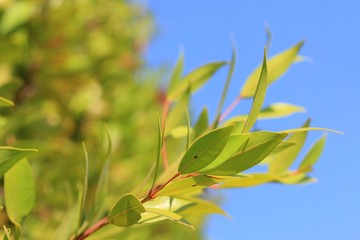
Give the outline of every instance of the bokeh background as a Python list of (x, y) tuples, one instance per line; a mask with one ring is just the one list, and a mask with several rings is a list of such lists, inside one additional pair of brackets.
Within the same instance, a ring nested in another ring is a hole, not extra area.
[[(269, 185), (246, 189), (223, 191), (223, 208), (232, 216), (232, 220), (219, 216), (212, 216), (206, 226), (206, 237), (211, 240), (230, 239), (293, 239), (360, 239), (360, 196), (359, 187), (360, 177), (359, 170), (360, 166), (358, 154), (359, 117), (360, 61), (360, 14), (360, 2), (356, 0), (332, 1), (319, 0), (287, 1), (276, 0), (272, 1), (208, 1), (202, 0), (164, 1), (150, 0), (145, 3), (153, 12), (157, 26), (157, 31), (145, 55), (147, 64), (155, 68), (161, 68), (175, 62), (180, 50), (185, 52), (185, 70), (188, 71), (210, 60), (230, 59), (231, 45), (231, 35), (235, 37), (237, 44), (238, 61), (227, 104), (231, 102), (237, 95), (248, 74), (260, 63), (266, 39), (264, 25), (269, 24), (273, 34), (269, 57), (293, 45), (303, 39), (307, 41), (300, 54), (308, 57), (306, 62), (295, 64), (282, 79), (270, 87), (266, 99), (267, 104), (280, 101), (306, 106), (307, 112), (279, 120), (271, 121), (259, 121), (257, 128), (275, 130), (299, 127), (308, 117), (312, 117), (312, 125), (330, 128), (343, 131), (345, 135), (328, 134), (328, 140), (325, 150), (312, 175), (318, 178), (318, 183), (304, 186), (291, 186)], [(216, 104), (220, 97), (220, 88), (225, 80), (226, 70), (216, 75), (209, 85), (198, 93), (193, 100), (194, 115), (198, 114), (204, 104), (209, 106), (214, 117)], [(244, 101), (234, 112), (234, 114), (248, 111), (249, 103)], [(319, 132), (310, 133), (309, 144), (321, 136)]]

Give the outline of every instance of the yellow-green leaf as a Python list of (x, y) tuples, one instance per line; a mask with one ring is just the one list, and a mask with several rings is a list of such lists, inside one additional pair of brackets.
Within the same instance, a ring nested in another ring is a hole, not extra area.
[(190, 228), (194, 230), (195, 228), (185, 219), (180, 215), (174, 212), (168, 210), (155, 208), (145, 208), (146, 212), (157, 214), (157, 215), (165, 217), (167, 219), (174, 221)]
[(257, 86), (255, 92), (254, 98), (250, 112), (246, 121), (243, 129), (243, 133), (249, 132), (255, 123), (260, 112), (264, 101), (265, 99), (267, 84), (267, 66), (266, 53), (266, 49), (265, 47), (263, 63), (262, 66), (261, 73), (257, 82)]
[(316, 178), (312, 178), (306, 175), (306, 173), (292, 172), (286, 172), (279, 177), (277, 181), (282, 184), (290, 185), (301, 184), (307, 184), (316, 182)]
[(184, 123), (184, 118), (185, 120), (186, 116), (185, 112), (188, 107), (190, 100), (190, 95), (188, 90), (181, 99), (171, 108), (168, 116), (166, 120), (166, 123), (165, 136), (168, 136), (174, 128), (176, 128), (180, 123)]
[(229, 127), (219, 128), (214, 130), (202, 136), (195, 141), (184, 155), (180, 163), (177, 171), (183, 173), (181, 174), (195, 172), (205, 167), (211, 163), (221, 152), (225, 146), (232, 130), (233, 126), (227, 126)]
[(325, 145), (326, 140), (326, 136), (325, 135), (319, 139), (311, 148), (302, 161), (298, 169), (299, 172), (307, 172), (312, 171), (312, 169), (313, 165), (317, 162), (320, 157)]
[(244, 177), (240, 177), (236, 179), (234, 178), (233, 180), (227, 181), (220, 185), (221, 188), (239, 188), (252, 187), (263, 184), (271, 182), (277, 179), (277, 176), (266, 173), (254, 173)]
[(214, 62), (206, 64), (194, 70), (184, 77), (181, 82), (176, 88), (172, 89), (168, 92), (168, 99), (172, 101), (178, 100), (179, 99), (190, 89), (191, 92), (194, 92), (203, 86), (219, 69), (227, 64), (227, 62), (223, 61), (219, 61), (221, 62)]
[(4, 185), (5, 205), (8, 217), (17, 227), (21, 228), (22, 223), (25, 218), (31, 211), (35, 203), (35, 184), (31, 167), (28, 161), (25, 158), (15, 164), (12, 168), (5, 173), (4, 178)]
[(180, 83), (181, 77), (183, 73), (184, 60), (184, 56), (183, 52), (180, 52), (180, 54), (172, 72), (169, 84), (168, 91), (167, 91), (168, 93), (174, 91)]
[[(305, 41), (302, 41), (294, 46), (278, 54), (268, 60), (268, 84), (271, 84), (282, 76), (296, 60), (299, 52)], [(250, 98), (254, 96), (256, 89), (257, 84), (258, 86), (259, 77), (261, 74), (262, 68), (260, 65), (255, 71), (250, 74), (244, 85), (240, 94), (241, 98)]]
[(196, 139), (204, 133), (208, 128), (209, 122), (208, 109), (205, 107), (204, 107), (197, 120), (193, 128), (192, 139), (194, 140)]
[(0, 106), (9, 107), (14, 106), (14, 103), (11, 101), (5, 98), (1, 97), (0, 98)]
[[(275, 155), (271, 162), (269, 164), (269, 173), (276, 174), (280, 174), (286, 171), (292, 164), (296, 159), (301, 150), (305, 143), (307, 136), (307, 131), (302, 131), (294, 133), (286, 140), (296, 143), (297, 144), (292, 147), (284, 150)], [(306, 128), (310, 125), (310, 120), (307, 120), (303, 127)]]
[(32, 153), (38, 151), (35, 149), (24, 149), (6, 146), (1, 146), (0, 149), (0, 177), (4, 175), (4, 173), (8, 170), (19, 161)]
[(141, 218), (141, 213), (145, 212), (145, 209), (141, 202), (137, 199), (137, 197), (132, 194), (124, 194), (112, 208), (108, 216), (109, 221), (111, 224), (119, 226), (124, 227), (130, 226), (138, 222)]
[(203, 172), (213, 175), (219, 175), (219, 176), (236, 174), (244, 171), (254, 166), (259, 163), (274, 150), (287, 135), (286, 133), (260, 132), (255, 132), (250, 134), (249, 140), (244, 144), (243, 149), (239, 151), (230, 158), (220, 165), (212, 169)]

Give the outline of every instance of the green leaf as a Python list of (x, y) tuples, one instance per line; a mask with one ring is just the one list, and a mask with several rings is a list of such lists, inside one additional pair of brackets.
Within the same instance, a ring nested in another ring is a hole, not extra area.
[(14, 106), (14, 103), (11, 101), (5, 98), (1, 97), (0, 98), (0, 106), (9, 107)]
[[(285, 103), (274, 103), (261, 110), (257, 118), (258, 120), (263, 119), (279, 118), (288, 116), (297, 113), (301, 112), (305, 112), (305, 109), (299, 106), (294, 105)], [(233, 122), (244, 121), (247, 119), (247, 115), (241, 115), (230, 119), (226, 122)]]
[(213, 128), (216, 128), (220, 120), (223, 104), (224, 104), (227, 94), (230, 84), (234, 72), (236, 61), (236, 48), (235, 44), (233, 44), (232, 53), (229, 70), (228, 73), (226, 81), (221, 97), (217, 110), (215, 121)]
[[(267, 83), (270, 84), (280, 78), (289, 68), (296, 60), (299, 52), (305, 41), (302, 41), (294, 46), (280, 53), (269, 59), (267, 64), (268, 66), (268, 78)], [(250, 74), (244, 85), (240, 94), (241, 98), (250, 98), (254, 96), (258, 82), (262, 67), (260, 65), (254, 72)]]
[(157, 155), (156, 159), (154, 176), (152, 184), (150, 189), (150, 193), (152, 191), (157, 179), (160, 162), (161, 156), (161, 151), (163, 146), (164, 138), (164, 129), (161, 128), (161, 124), (159, 115), (157, 115), (158, 123), (158, 132), (157, 149)]
[[(188, 126), (186, 126), (182, 125), (184, 126), (179, 126), (174, 128), (169, 134), (169, 136), (170, 136), (175, 139), (179, 139), (182, 138), (187, 137), (188, 133)], [(193, 132), (191, 128), (190, 131), (191, 134)]]
[(203, 172), (213, 175), (217, 175), (221, 176), (230, 175), (236, 174), (244, 171), (258, 164), (259, 163), (274, 150), (287, 135), (286, 133), (260, 132), (255, 132), (253, 133), (249, 133), (250, 137), (248, 141), (244, 145), (242, 150), (235, 154), (230, 158), (220, 165), (212, 169)]
[(1, 35), (5, 35), (11, 32), (17, 28), (19, 26), (25, 23), (30, 20), (36, 9), (36, 5), (32, 2), (24, 1), (20, 1), (18, 2), (14, 2), (7, 8), (2, 17), (0, 25), (0, 33)]
[(170, 220), (175, 221), (194, 230), (196, 229), (185, 219), (180, 215), (174, 212), (169, 211), (164, 209), (152, 208), (146, 208), (146, 212), (154, 213), (160, 216), (162, 216)]
[(197, 120), (193, 128), (192, 139), (194, 140), (201, 136), (208, 128), (209, 122), (208, 109), (205, 107), (204, 107)]
[(124, 194), (113, 207), (110, 212), (108, 216), (109, 221), (111, 224), (119, 226), (124, 227), (130, 226), (138, 222), (141, 218), (141, 213), (145, 212), (145, 209), (141, 202), (137, 199), (137, 197), (132, 194)]
[(178, 172), (183, 173), (181, 174), (195, 172), (205, 167), (211, 163), (221, 152), (225, 146), (231, 132), (233, 126), (227, 126), (229, 127), (219, 128), (214, 130), (202, 136), (195, 141), (184, 155), (180, 163), (178, 168)]
[(265, 99), (267, 84), (267, 73), (266, 48), (265, 48), (262, 68), (259, 80), (257, 82), (257, 87), (256, 89), (254, 98), (250, 112), (246, 121), (243, 129), (243, 133), (249, 132), (255, 123), (260, 112), (264, 101)]
[(207, 166), (198, 171), (201, 172), (205, 172), (208, 170), (218, 166), (230, 158), (234, 154), (239, 151), (242, 146), (249, 140), (250, 136), (249, 134), (231, 134), (224, 148), (217, 158), (213, 161)]
[(175, 89), (168, 92), (168, 99), (172, 101), (178, 100), (179, 99), (190, 89), (191, 92), (194, 92), (204, 85), (220, 68), (227, 64), (227, 62), (223, 61), (219, 61), (221, 62), (214, 62), (206, 64), (194, 70), (184, 77), (181, 82)]
[(183, 52), (180, 52), (180, 54), (172, 72), (167, 93), (172, 92), (175, 90), (180, 83), (181, 77), (183, 73), (184, 60), (184, 56)]
[(294, 142), (287, 141), (283, 140), (271, 153), (259, 164), (269, 164), (273, 159), (276, 154), (286, 149), (295, 145), (297, 144)]
[(168, 136), (170, 132), (180, 124), (178, 123), (183, 123), (182, 120), (184, 120), (186, 116), (184, 113), (185, 113), (185, 111), (188, 107), (190, 101), (190, 97), (189, 90), (180, 100), (180, 101), (175, 104), (175, 105), (170, 111), (167, 118), (166, 119), (166, 123), (165, 136)]
[(255, 173), (245, 177), (240, 177), (230, 181), (227, 181), (220, 185), (221, 188), (239, 188), (252, 187), (263, 184), (271, 182), (277, 179), (276, 175), (272, 175), (267, 173)]
[(35, 149), (25, 149), (17, 148), (6, 146), (1, 146), (0, 149), (0, 177), (2, 177), (6, 171), (7, 171), (14, 165), (19, 161), (25, 157), (26, 157), (32, 153), (38, 151)]
[[(269, 173), (276, 174), (280, 174), (286, 171), (292, 164), (296, 159), (301, 150), (305, 143), (307, 136), (307, 132), (305, 131), (301, 131), (303, 132), (297, 132), (292, 134), (287, 140), (296, 143), (296, 145), (290, 148), (284, 150), (275, 155), (273, 160), (269, 163)], [(310, 125), (310, 120), (307, 120), (305, 124), (303, 125), (304, 129)]]
[(316, 182), (316, 179), (308, 176), (304, 173), (294, 172), (288, 172), (283, 174), (279, 177), (277, 182), (283, 184), (289, 185), (302, 184), (307, 184)]
[(17, 227), (21, 229), (22, 222), (25, 218), (31, 211), (35, 203), (35, 185), (32, 170), (30, 165), (28, 161), (24, 158), (16, 163), (12, 168), (5, 173), (4, 178), (4, 185), (5, 205), (8, 217)]
[(326, 140), (326, 136), (325, 135), (319, 139), (311, 148), (302, 161), (298, 169), (299, 172), (307, 172), (312, 171), (312, 169), (313, 165), (317, 162), (320, 157), (325, 145)]
[(85, 171), (82, 186), (79, 186), (80, 190), (79, 193), (79, 200), (78, 198), (79, 203), (79, 207), (78, 211), (79, 211), (78, 219), (78, 223), (77, 230), (81, 227), (82, 222), (84, 213), (84, 211), (86, 200), (88, 188), (89, 163), (88, 154), (85, 145), (84, 141), (83, 144), (82, 142), (85, 160)]
[(3, 227), (5, 235), (4, 234), (3, 240), (11, 240), (12, 239), (10, 233), (11, 235), (11, 228), (7, 228), (4, 224)]
[(209, 176), (202, 175), (198, 175), (198, 176), (189, 177), (187, 178), (172, 182), (159, 192), (157, 196), (172, 196), (186, 194), (203, 189), (218, 183), (222, 181), (222, 180), (217, 178), (213, 178)]
[(281, 132), (286, 133), (296, 133), (300, 132), (317, 131), (323, 131), (332, 132), (340, 134), (344, 135), (343, 134), (345, 133), (335, 130), (326, 128), (312, 127), (300, 127), (302, 128), (290, 129), (281, 131)]

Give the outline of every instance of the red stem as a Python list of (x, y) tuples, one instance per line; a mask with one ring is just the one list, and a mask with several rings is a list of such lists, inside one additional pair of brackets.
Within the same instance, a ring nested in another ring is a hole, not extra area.
[(233, 110), (239, 103), (242, 99), (243, 98), (239, 95), (227, 108), (221, 115), (219, 121), (222, 122)]
[(93, 225), (91, 226), (87, 229), (81, 234), (74, 239), (76, 240), (83, 240), (92, 234), (99, 230), (105, 226), (109, 224), (108, 219), (109, 218), (105, 217), (97, 222)]

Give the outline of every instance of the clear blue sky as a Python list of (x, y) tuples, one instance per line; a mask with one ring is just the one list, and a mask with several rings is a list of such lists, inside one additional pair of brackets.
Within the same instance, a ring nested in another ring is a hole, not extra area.
[[(223, 208), (232, 216), (233, 220), (229, 220), (220, 216), (211, 216), (206, 228), (206, 235), (208, 240), (235, 239), (258, 240), (266, 239), (287, 240), (319, 239), (336, 240), (340, 239), (351, 240), (360, 239), (360, 160), (358, 152), (360, 145), (359, 136), (360, 67), (360, 0), (327, 1), (323, 0), (282, 1), (278, 0), (268, 1), (246, 1), (232, 0), (226, 1), (196, 0), (168, 1), (148, 0), (148, 4), (154, 12), (158, 27), (158, 33), (152, 42), (146, 55), (149, 64), (156, 67), (166, 63), (174, 63), (181, 45), (185, 52), (186, 71), (209, 61), (230, 58), (230, 33), (236, 36), (238, 48), (238, 61), (227, 104), (237, 95), (247, 75), (260, 63), (265, 40), (264, 23), (268, 23), (272, 29), (273, 39), (269, 56), (287, 48), (304, 38), (307, 42), (300, 53), (311, 58), (312, 62), (297, 64), (279, 81), (270, 87), (266, 99), (266, 104), (282, 101), (307, 107), (307, 113), (279, 120), (258, 122), (258, 127), (269, 129), (282, 129), (300, 126), (308, 116), (313, 119), (313, 125), (331, 128), (345, 132), (344, 136), (329, 133), (325, 151), (315, 169), (313, 175), (319, 179), (319, 183), (303, 186), (295, 186), (267, 185), (254, 188), (224, 191)], [(220, 94), (219, 89), (223, 84), (225, 71), (217, 75), (206, 88), (199, 92), (193, 100), (196, 114), (203, 105), (207, 105), (214, 110)], [(309, 144), (321, 136), (320, 132), (310, 134)], [(245, 111), (249, 104), (241, 104), (235, 113)]]

